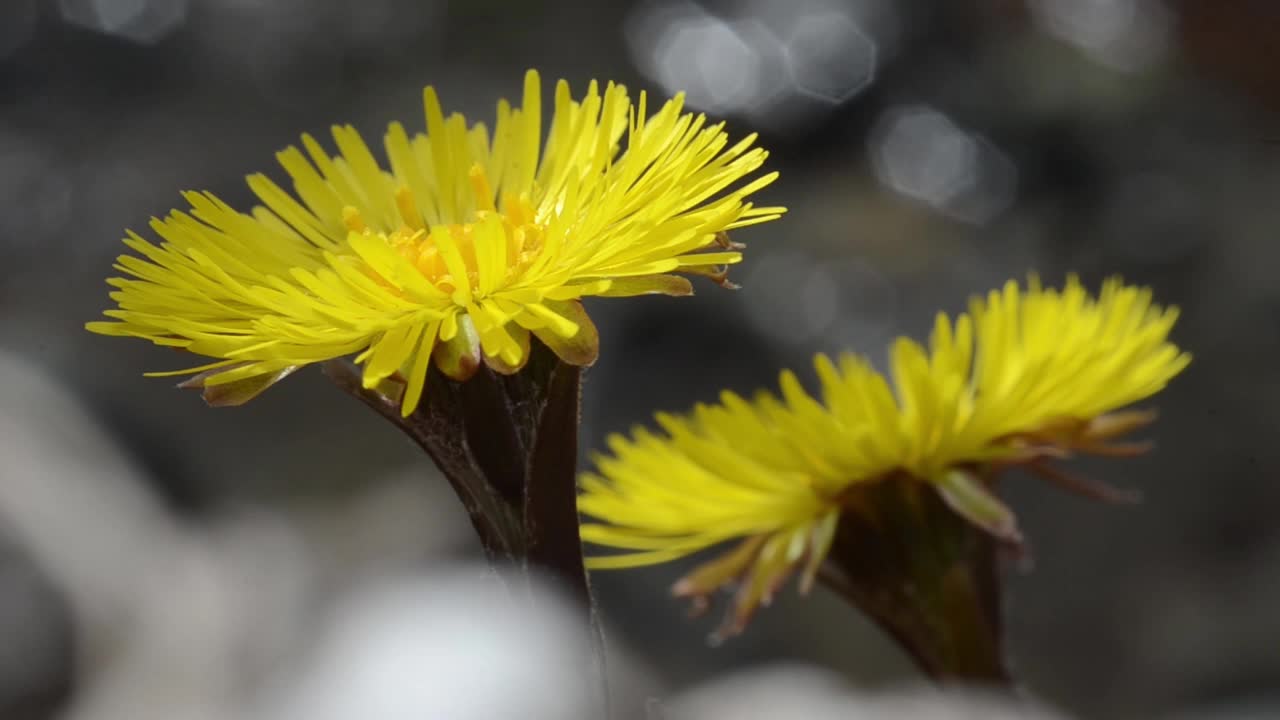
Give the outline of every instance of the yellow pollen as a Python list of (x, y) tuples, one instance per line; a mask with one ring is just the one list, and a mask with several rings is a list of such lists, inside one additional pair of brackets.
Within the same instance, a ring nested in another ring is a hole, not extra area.
[[(479, 287), (479, 264), (476, 248), (476, 242), (495, 242), (494, 235), (479, 231), (479, 225), (495, 215), (501, 222), (502, 242), (493, 250), (500, 254), (505, 271), (496, 284), (505, 285), (533, 262), (543, 245), (544, 228), (533, 221), (535, 210), (526, 195), (503, 194), (501, 213), (495, 206), (492, 192), (483, 169), (479, 164), (473, 166), (469, 175), (477, 207), (473, 222), (438, 225), (431, 229), (424, 227), (411, 194), (404, 187), (396, 193), (395, 202), (403, 224), (391, 233), (378, 233), (389, 246), (442, 291), (453, 294), (458, 288), (458, 282), (435, 239), (436, 233), (447, 233), (465, 270), (466, 278), (472, 289)], [(356, 207), (348, 206), (342, 210), (342, 221), (348, 230), (365, 234), (376, 232), (368, 227)], [(390, 283), (382, 282), (384, 286), (390, 288)]]

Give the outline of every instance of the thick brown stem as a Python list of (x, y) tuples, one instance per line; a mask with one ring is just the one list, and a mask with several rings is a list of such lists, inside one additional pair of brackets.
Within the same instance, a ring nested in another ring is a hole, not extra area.
[(524, 572), (545, 572), (577, 602), (592, 639), (596, 665), (602, 684), (604, 675), (602, 642), (583, 559), (576, 504), (577, 439), (580, 414), (580, 368), (563, 362), (535, 339), (525, 368), (512, 375), (502, 375), (482, 365), (471, 380), (455, 382), (431, 367), (420, 406), (409, 417), (402, 417), (398, 400), (362, 386), (360, 370), (348, 361), (329, 361), (323, 371), (345, 392), (352, 394), (403, 431), (430, 455), (460, 498), (491, 562), (513, 565)]
[(457, 385), (442, 377), (433, 377), (433, 392), (426, 394), (419, 409), (407, 418), (401, 417), (399, 403), (374, 389), (363, 388), (359, 369), (345, 360), (334, 360), (324, 364), (324, 372), (340, 389), (357, 398), (400, 429), (426, 451), (451, 484), (464, 506), (490, 561), (503, 561), (519, 564), (523, 557), (522, 532), (519, 509), (500, 493), (481, 469), (474, 457), (458, 412), (460, 401)]
[(922, 671), (939, 682), (1007, 686), (1012, 684), (1003, 656), (996, 540), (952, 511), (928, 484), (897, 477), (861, 488), (842, 519), (834, 543), (820, 577), (830, 587), (877, 622), (913, 658)]

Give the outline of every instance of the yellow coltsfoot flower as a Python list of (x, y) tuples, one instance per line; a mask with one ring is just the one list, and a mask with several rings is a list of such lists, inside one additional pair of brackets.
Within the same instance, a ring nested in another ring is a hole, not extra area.
[(276, 156), (292, 182), (292, 194), (261, 173), (247, 179), (262, 205), (241, 213), (209, 193), (186, 192), (191, 209), (151, 221), (159, 246), (131, 232), (125, 243), (139, 255), (121, 255), (115, 268), (132, 277), (111, 279), (118, 308), (105, 312), (113, 320), (89, 323), (88, 329), (102, 334), (138, 337), (216, 359), (211, 365), (161, 375), (200, 373), (186, 384), (201, 387), (212, 404), (240, 404), (300, 366), (356, 353), (369, 389), (392, 377), (403, 385), (402, 413), (409, 416), (420, 401), (430, 361), (455, 380), (466, 380), (483, 362), (499, 373), (517, 372), (528, 357), (531, 334), (569, 364), (590, 365), (598, 352), (597, 332), (579, 302), (584, 296), (688, 295), (692, 286), (679, 273), (707, 275), (724, 282), (723, 266), (740, 261), (739, 246), (727, 241), (726, 231), (774, 219), (785, 209), (753, 206), (746, 198), (774, 181), (776, 173), (753, 176), (768, 156), (749, 136), (731, 145), (722, 124), (708, 125), (704, 116), (684, 112), (680, 95), (649, 115), (644, 92), (634, 104), (622, 85), (592, 83), (578, 101), (563, 80), (556, 85), (553, 116), (544, 143), (539, 74), (527, 72), (521, 108), (499, 101), (493, 129), (444, 113), (432, 87), (424, 90), (426, 133), (411, 134), (394, 122), (383, 139), (389, 167), (382, 166), (352, 126), (333, 127), (337, 156), (309, 136)]
[[(780, 397), (763, 391), (752, 402), (726, 392), (718, 405), (699, 405), (688, 416), (657, 415), (662, 435), (642, 429), (609, 438), (609, 454), (595, 456), (596, 471), (582, 476), (579, 511), (593, 519), (581, 528), (585, 541), (623, 552), (589, 558), (589, 568), (620, 568), (664, 562), (733, 540), (737, 547), (690, 572), (673, 587), (676, 595), (692, 597), (700, 607), (720, 587), (737, 586), (734, 609), (722, 633), (736, 633), (792, 574), (799, 572), (802, 592), (811, 586), (838, 535), (842, 519), (855, 512), (883, 535), (916, 531), (885, 525), (921, 515), (915, 510), (874, 508), (885, 496), (874, 489), (897, 483), (931, 489), (952, 510), (1001, 540), (1018, 541), (1015, 517), (990, 489), (996, 470), (1023, 463), (1052, 479), (1108, 497), (1099, 488), (1071, 480), (1047, 463), (1076, 451), (1115, 454), (1138, 449), (1108, 442), (1152, 419), (1149, 413), (1119, 410), (1156, 393), (1190, 361), (1168, 338), (1177, 311), (1152, 305), (1150, 291), (1109, 279), (1094, 299), (1073, 276), (1061, 290), (1043, 289), (1034, 277), (1025, 289), (1013, 281), (954, 320), (939, 314), (928, 348), (902, 337), (890, 348), (891, 382), (860, 356), (816, 357), (821, 399), (806, 393), (793, 373), (782, 372)], [(910, 507), (915, 490), (899, 494)], [(921, 529), (919, 544), (930, 542)]]

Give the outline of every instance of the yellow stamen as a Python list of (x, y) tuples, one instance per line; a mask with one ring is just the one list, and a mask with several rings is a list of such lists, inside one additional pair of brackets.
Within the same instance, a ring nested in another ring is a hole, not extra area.
[(471, 166), (469, 173), (469, 178), (472, 189), (477, 211), (492, 212), (496, 211), (493, 191), (487, 180), (484, 168), (480, 163), (476, 163)]
[(414, 230), (421, 230), (425, 227), (420, 213), (417, 208), (412, 191), (406, 186), (402, 185), (395, 193), (395, 201), (399, 215), (407, 227)]
[(354, 232), (362, 233), (366, 231), (367, 227), (361, 216), (359, 210), (353, 206), (348, 205), (342, 208), (342, 219), (343, 223), (348, 230)]

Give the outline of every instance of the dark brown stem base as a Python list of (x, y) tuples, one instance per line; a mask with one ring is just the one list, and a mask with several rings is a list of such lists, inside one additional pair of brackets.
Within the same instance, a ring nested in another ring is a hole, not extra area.
[(824, 583), (877, 622), (910, 655), (922, 671), (939, 683), (1013, 687), (1003, 654), (996, 540), (952, 511), (929, 485), (910, 479), (896, 477), (858, 489), (841, 521), (834, 543), (820, 576)]
[(577, 442), (580, 411), (580, 368), (562, 362), (535, 339), (526, 366), (513, 375), (502, 375), (483, 365), (465, 382), (452, 381), (432, 366), (420, 406), (409, 417), (401, 417), (399, 399), (362, 386), (360, 370), (349, 361), (329, 361), (323, 372), (348, 394), (353, 395), (403, 431), (430, 455), (460, 497), (491, 564), (517, 567), (525, 577), (534, 572), (547, 575), (577, 602), (592, 638), (597, 672), (604, 678), (602, 640), (583, 559), (576, 505)]

